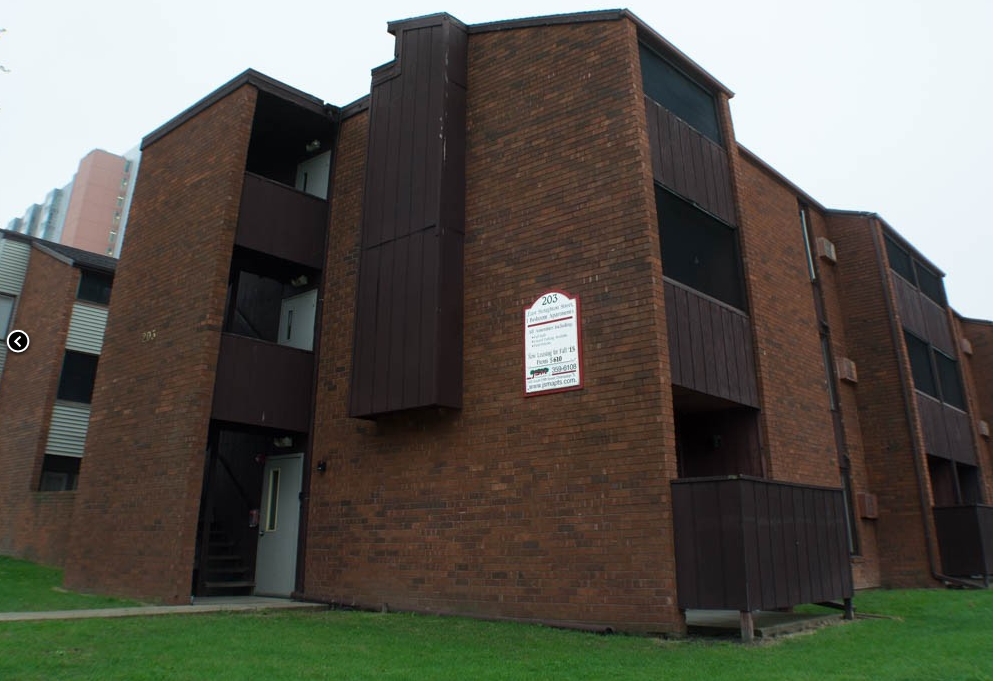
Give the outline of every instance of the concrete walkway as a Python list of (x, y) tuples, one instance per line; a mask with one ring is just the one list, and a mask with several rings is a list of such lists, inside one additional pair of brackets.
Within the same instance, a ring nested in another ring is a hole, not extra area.
[(322, 604), (301, 602), (278, 598), (252, 597), (216, 597), (212, 598), (196, 598), (192, 605), (164, 606), (141, 606), (117, 608), (76, 610), (0, 613), (0, 622), (55, 620), (144, 616), (266, 610), (328, 610), (329, 606)]

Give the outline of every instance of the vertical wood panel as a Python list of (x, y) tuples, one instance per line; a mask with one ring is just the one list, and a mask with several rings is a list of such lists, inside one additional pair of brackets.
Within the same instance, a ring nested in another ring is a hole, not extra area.
[(851, 568), (840, 490), (776, 482), (754, 478), (719, 477), (672, 480), (672, 502), (675, 528), (679, 599), (681, 607), (749, 610), (783, 608), (803, 603), (842, 599), (852, 595)]
[(730, 178), (730, 165), (724, 148), (704, 136), (659, 104), (649, 98), (645, 98), (654, 179), (682, 196), (694, 201), (711, 213), (731, 225), (737, 224)]
[(953, 339), (946, 311), (924, 295), (919, 295), (922, 315), (928, 339), (932, 345), (944, 351), (951, 356), (955, 355)]
[(701, 485), (693, 490), (693, 504), (701, 511), (695, 514), (694, 536), (698, 538), (695, 558), (700, 570), (697, 595), (701, 603), (712, 603), (714, 607), (722, 607), (726, 603), (724, 582), (726, 570), (735, 568), (726, 564), (723, 548), (724, 540), (722, 529), (719, 489), (713, 486)]
[(752, 353), (750, 324), (748, 316), (665, 278), (664, 285), (672, 371), (672, 383), (702, 393), (719, 397), (750, 406), (757, 406), (757, 385)]
[(379, 293), (378, 307), (376, 312), (375, 345), (375, 359), (373, 389), (373, 409), (379, 413), (390, 410), (390, 377), (386, 369), (392, 346), (392, 326), (391, 313), (395, 294), (394, 285), (394, 251), (392, 241), (379, 248), (380, 254), (378, 265), (379, 269), (377, 289)]
[(695, 516), (696, 506), (693, 500), (693, 486), (678, 486), (672, 488), (675, 553), (679, 603), (681, 607), (696, 607), (698, 588), (696, 561)]
[(370, 418), (386, 412), (431, 406), (460, 407), (462, 395), (462, 237), (465, 227), (465, 67), (466, 33), (445, 17), (440, 24), (396, 22), (391, 29), (397, 34), (397, 62), (374, 71), (370, 105), (370, 130), (363, 203), (362, 240), (356, 319), (355, 357), (350, 402), (350, 415)]
[(970, 416), (966, 413), (948, 406), (933, 398), (921, 393), (915, 392), (919, 410), (920, 425), (925, 443), (926, 453), (974, 465), (976, 464), (975, 450), (970, 422)]
[[(683, 290), (672, 287), (675, 291), (675, 309), (678, 315), (673, 325), (678, 335), (679, 345), (676, 361), (679, 370), (677, 384), (688, 387), (695, 385), (695, 380), (692, 365), (693, 346), (690, 341), (690, 319), (688, 305), (688, 298)], [(670, 287), (669, 283), (665, 283), (666, 288)]]

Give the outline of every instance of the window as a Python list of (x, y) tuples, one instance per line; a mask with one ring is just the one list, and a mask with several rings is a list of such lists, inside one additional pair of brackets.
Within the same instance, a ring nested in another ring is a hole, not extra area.
[(902, 246), (885, 233), (884, 238), (889, 264), (892, 270), (899, 274), (926, 296), (942, 307), (946, 307), (946, 297), (941, 276), (917, 260)]
[(4, 295), (0, 295), (0, 341), (5, 340), (10, 328), (10, 324), (12, 319), (15, 297)]
[(933, 368), (929, 352), (930, 345), (916, 336), (906, 331), (905, 334), (906, 342), (915, 388), (933, 397), (939, 397), (933, 372)]
[(934, 350), (935, 364), (942, 393), (941, 398), (943, 402), (962, 410), (967, 411), (964, 402), (964, 396), (957, 361), (939, 350)]
[(92, 302), (104, 305), (108, 304), (110, 297), (113, 280), (113, 276), (109, 274), (100, 273), (87, 270), (81, 270), (81, 276), (76, 299), (84, 301)]
[(663, 274), (671, 279), (739, 309), (745, 310), (745, 292), (739, 253), (737, 230), (718, 220), (660, 186), (655, 185)]
[(915, 262), (915, 266), (917, 274), (918, 287), (921, 292), (941, 306), (945, 306), (945, 293), (943, 287), (942, 278), (920, 263)]
[(911, 262), (911, 258), (907, 251), (895, 241), (885, 234), (884, 238), (889, 264), (892, 270), (896, 272), (908, 281), (914, 285), (915, 283), (915, 278)]
[(45, 455), (39, 489), (44, 492), (76, 490), (79, 472), (80, 459), (76, 457)]
[(87, 403), (91, 402), (99, 356), (66, 350), (57, 393), (57, 399), (74, 402)]
[(640, 58), (644, 93), (649, 97), (673, 113), (699, 132), (717, 144), (721, 143), (714, 96), (670, 64), (649, 48), (640, 44)]
[(958, 364), (955, 359), (916, 336), (906, 331), (905, 337), (915, 388), (926, 394), (954, 407), (966, 411), (963, 388)]

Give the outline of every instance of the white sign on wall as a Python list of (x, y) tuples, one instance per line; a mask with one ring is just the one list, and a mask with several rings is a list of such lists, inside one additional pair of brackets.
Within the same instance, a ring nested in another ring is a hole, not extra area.
[(578, 298), (559, 291), (551, 291), (542, 295), (524, 312), (525, 326), (525, 396), (581, 388), (581, 372)]

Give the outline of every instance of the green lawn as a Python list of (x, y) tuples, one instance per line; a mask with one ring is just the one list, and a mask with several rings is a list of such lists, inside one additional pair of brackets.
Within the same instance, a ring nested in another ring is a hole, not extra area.
[[(892, 619), (865, 619), (767, 643), (748, 646), (728, 641), (667, 640), (623, 635), (602, 636), (523, 625), (415, 615), (344, 612), (284, 612), (170, 616), (101, 620), (0, 623), (0, 680), (61, 679), (469, 679), (772, 679), (957, 681), (991, 679), (991, 591), (930, 591), (865, 592), (856, 599), (860, 611), (884, 614)], [(0, 603), (6, 603), (8, 586), (0, 576)]]
[(137, 604), (135, 602), (101, 596), (74, 593), (61, 589), (62, 571), (55, 568), (45, 567), (28, 562), (0, 556), (0, 612), (14, 612), (87, 609), (121, 607)]

